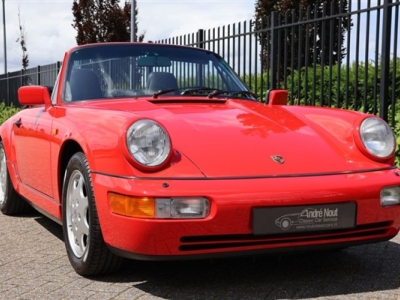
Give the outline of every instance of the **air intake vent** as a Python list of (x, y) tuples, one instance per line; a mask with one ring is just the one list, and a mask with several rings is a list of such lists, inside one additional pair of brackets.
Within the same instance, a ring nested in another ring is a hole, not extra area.
[(359, 226), (350, 230), (343, 230), (324, 232), (301, 234), (293, 234), (266, 236), (242, 235), (227, 235), (205, 236), (189, 236), (181, 238), (181, 245), (179, 248), (180, 251), (194, 251), (222, 249), (241, 247), (254, 247), (266, 245), (291, 244), (292, 246), (296, 246), (296, 244), (302, 244), (312, 242), (322, 242), (333, 243), (337, 241), (343, 242), (343, 238), (348, 242), (373, 239), (372, 240), (384, 239), (389, 233), (391, 222), (380, 222), (382, 223), (377, 223)]

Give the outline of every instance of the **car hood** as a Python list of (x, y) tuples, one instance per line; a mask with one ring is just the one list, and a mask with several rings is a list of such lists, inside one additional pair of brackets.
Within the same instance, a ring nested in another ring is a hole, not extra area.
[(166, 128), (170, 135), (174, 149), (194, 163), (205, 177), (287, 176), (303, 174), (346, 172), (375, 169), (384, 165), (373, 161), (361, 154), (354, 141), (353, 125), (356, 119), (362, 117), (358, 112), (310, 107), (268, 105), (253, 101), (227, 100), (229, 101), (207, 101), (203, 103), (194, 101), (185, 103), (173, 101), (143, 101), (135, 106), (140, 109), (135, 114), (156, 120)]

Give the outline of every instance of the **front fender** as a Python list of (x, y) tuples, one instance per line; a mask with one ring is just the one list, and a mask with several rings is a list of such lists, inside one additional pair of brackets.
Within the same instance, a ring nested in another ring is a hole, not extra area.
[(4, 122), (0, 127), (0, 139), (3, 144), (7, 160), (7, 165), (8, 171), (14, 188), (18, 193), (19, 189), (19, 184), (18, 173), (16, 169), (16, 156), (15, 149), (13, 141), (14, 140), (13, 129), (14, 123), (18, 118), (18, 113)]
[(155, 172), (147, 172), (138, 170), (134, 166), (126, 157), (126, 144), (121, 142), (123, 136), (127, 131), (130, 125), (142, 117), (136, 113), (117, 111), (108, 111), (104, 114), (105, 111), (100, 109), (86, 109), (82, 108), (74, 111), (68, 110), (68, 118), (55, 118), (53, 131), (57, 131), (57, 135), (59, 140), (59, 150), (53, 149), (60, 152), (58, 161), (62, 160), (65, 147), (71, 143), (76, 144), (84, 153), (88, 161), (91, 171), (97, 173), (106, 174), (112, 176), (139, 177), (176, 177), (177, 175), (185, 177), (204, 177), (201, 171), (182, 153), (177, 149), (173, 149), (173, 154), (170, 163), (162, 169)]

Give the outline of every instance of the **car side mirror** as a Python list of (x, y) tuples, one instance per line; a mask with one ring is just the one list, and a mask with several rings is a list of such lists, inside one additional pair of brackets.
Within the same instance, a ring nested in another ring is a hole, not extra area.
[(23, 86), (18, 89), (18, 99), (20, 104), (24, 106), (39, 105), (44, 104), (48, 105), (51, 104), (51, 99), (48, 87), (44, 86), (41, 86), (32, 85), (28, 86)]
[(283, 89), (277, 89), (275, 90), (270, 90), (267, 92), (266, 99), (266, 103), (268, 103), (270, 105), (287, 105), (288, 99), (288, 91)]

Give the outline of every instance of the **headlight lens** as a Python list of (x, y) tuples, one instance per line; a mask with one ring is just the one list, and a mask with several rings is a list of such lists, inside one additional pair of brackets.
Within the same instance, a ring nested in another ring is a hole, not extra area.
[(395, 186), (393, 187), (386, 187), (381, 190), (380, 195), (380, 201), (382, 206), (387, 206), (396, 205), (400, 203), (400, 188), (399, 186)]
[(207, 217), (210, 211), (210, 205), (209, 201), (205, 198), (201, 197), (181, 197), (177, 198), (155, 198), (156, 206), (155, 210), (156, 214), (156, 218), (182, 218), (201, 219)]
[(371, 117), (366, 119), (361, 123), (360, 130), (360, 136), (364, 146), (370, 154), (380, 158), (385, 158), (391, 155), (395, 148), (395, 138), (393, 133), (391, 129), (387, 123), (382, 120), (378, 118)]
[(137, 162), (144, 166), (152, 167), (161, 165), (169, 156), (171, 149), (171, 143), (167, 132), (158, 124), (152, 120), (142, 119), (131, 125), (127, 132), (126, 141), (129, 152)]

